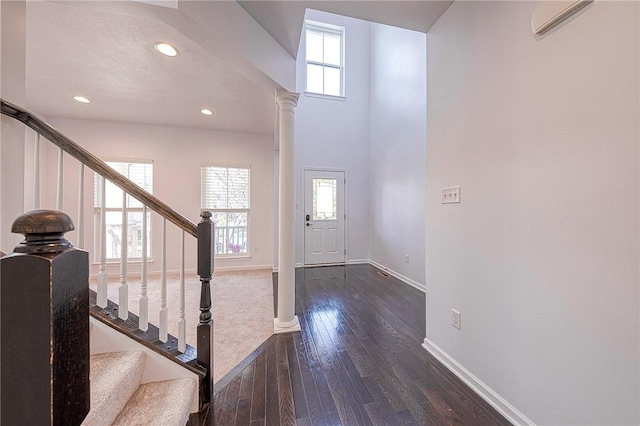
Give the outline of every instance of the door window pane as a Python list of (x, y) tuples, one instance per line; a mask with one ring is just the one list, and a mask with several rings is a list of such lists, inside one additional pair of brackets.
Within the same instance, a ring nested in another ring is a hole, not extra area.
[(337, 183), (336, 179), (325, 179), (313, 178), (312, 188), (313, 190), (313, 220), (337, 220), (337, 207), (336, 203), (337, 195)]

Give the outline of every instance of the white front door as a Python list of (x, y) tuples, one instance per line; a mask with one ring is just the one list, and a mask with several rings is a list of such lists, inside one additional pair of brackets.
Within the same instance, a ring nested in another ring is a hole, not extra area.
[(345, 263), (345, 202), (344, 198), (345, 178), (345, 171), (328, 171), (304, 170), (304, 223), (305, 265)]

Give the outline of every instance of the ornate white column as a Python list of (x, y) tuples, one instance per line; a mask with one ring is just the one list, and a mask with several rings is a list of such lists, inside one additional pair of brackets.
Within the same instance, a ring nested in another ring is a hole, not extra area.
[(278, 309), (277, 316), (274, 320), (274, 334), (301, 331), (298, 319), (295, 313), (295, 239), (294, 235), (295, 211), (294, 188), (295, 166), (294, 158), (295, 136), (295, 109), (298, 100), (299, 94), (277, 89), (276, 94), (276, 101), (279, 107), (278, 133), (279, 137), (279, 222), (278, 267)]

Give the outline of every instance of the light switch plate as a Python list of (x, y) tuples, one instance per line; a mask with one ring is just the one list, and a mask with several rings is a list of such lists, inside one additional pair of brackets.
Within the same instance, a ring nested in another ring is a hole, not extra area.
[(442, 188), (442, 194), (441, 203), (444, 204), (461, 203), (461, 195), (460, 186), (453, 186), (451, 187)]

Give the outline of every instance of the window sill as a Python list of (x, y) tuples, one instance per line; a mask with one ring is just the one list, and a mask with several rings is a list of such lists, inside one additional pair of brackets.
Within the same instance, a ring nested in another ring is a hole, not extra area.
[(345, 96), (341, 96), (329, 95), (311, 92), (304, 92), (305, 96), (329, 100), (338, 101), (342, 101), (342, 102), (346, 101), (346, 97)]

